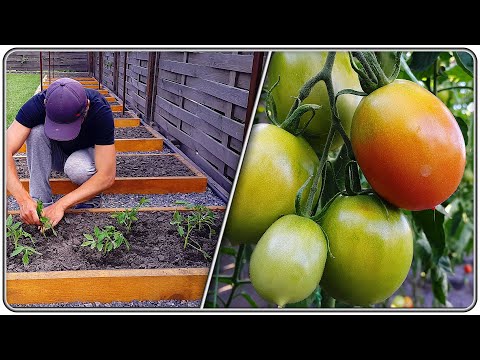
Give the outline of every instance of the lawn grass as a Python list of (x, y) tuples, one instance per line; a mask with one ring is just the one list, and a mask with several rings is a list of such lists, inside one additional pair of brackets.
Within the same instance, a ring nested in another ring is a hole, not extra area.
[(6, 126), (8, 127), (13, 121), (18, 112), (18, 111), (25, 102), (32, 97), (40, 82), (40, 74), (33, 74), (19, 73), (21, 74), (6, 73), (6, 105), (7, 119)]

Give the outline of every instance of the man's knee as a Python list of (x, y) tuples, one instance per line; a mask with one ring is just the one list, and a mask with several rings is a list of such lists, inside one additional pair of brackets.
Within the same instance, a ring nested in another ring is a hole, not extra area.
[(81, 185), (89, 179), (96, 173), (96, 169), (94, 164), (88, 156), (81, 152), (71, 154), (65, 162), (64, 169), (65, 173), (74, 184)]

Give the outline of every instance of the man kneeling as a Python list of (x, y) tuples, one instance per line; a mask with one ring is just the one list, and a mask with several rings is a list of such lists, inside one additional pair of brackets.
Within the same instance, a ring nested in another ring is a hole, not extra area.
[[(54, 227), (63, 218), (65, 210), (70, 207), (81, 208), (98, 207), (100, 202), (100, 193), (114, 184), (116, 171), (116, 155), (114, 143), (114, 125), (113, 114), (107, 101), (100, 93), (92, 89), (85, 89), (77, 80), (62, 78), (50, 84), (49, 88), (35, 95), (22, 106), (13, 122), (7, 131), (7, 189), (14, 197), (20, 206), (20, 217), (25, 223), (41, 225), (36, 210), (36, 201), (40, 200), (45, 204), (44, 214)], [(54, 203), (49, 180), (52, 169), (64, 172), (72, 182), (80, 186)], [(29, 193), (23, 188), (18, 176), (13, 156), (26, 141), (27, 147), (27, 163), (30, 176)]]

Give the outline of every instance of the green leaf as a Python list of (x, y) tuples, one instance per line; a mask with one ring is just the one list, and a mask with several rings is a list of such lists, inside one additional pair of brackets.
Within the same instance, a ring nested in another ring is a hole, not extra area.
[(7, 217), (6, 226), (9, 227), (13, 224), (13, 218), (11, 214)]
[(99, 226), (95, 226), (94, 229), (94, 234), (98, 239), (98, 237), (101, 233), (101, 230), (97, 227)]
[(113, 245), (112, 243), (108, 243), (106, 247), (107, 252), (110, 252), (112, 250), (113, 246)]
[(440, 258), (443, 254), (445, 249), (445, 234), (443, 226), (444, 220), (444, 215), (437, 211), (427, 210), (422, 210), (424, 211), (411, 212), (416, 224), (422, 229), (426, 236), (429, 242), (432, 249), (432, 260), (434, 264), (437, 264)]
[(90, 234), (83, 234), (85, 238), (89, 240), (94, 241), (94, 239), (92, 235)]
[(93, 242), (94, 241), (86, 241), (82, 243), (81, 246), (82, 247), (90, 246)]
[(12, 257), (16, 256), (22, 252), (24, 248), (22, 247), (24, 246), (20, 246), (16, 248), (10, 255), (10, 257)]
[(456, 60), (458, 65), (471, 77), (473, 77), (473, 75), (474, 65), (473, 58), (468, 52), (464, 51), (460, 51), (462, 52), (454, 52), (454, 56)]
[(248, 294), (244, 292), (243, 292), (239, 295), (241, 296), (249, 303), (251, 307), (256, 308), (258, 308), (258, 306), (251, 296)]
[(440, 53), (441, 52), (415, 52), (412, 54), (411, 61), (409, 65), (409, 66), (411, 70), (416, 72), (423, 71), (429, 68), (435, 61)]
[(27, 251), (26, 251), (23, 256), (22, 259), (22, 261), (24, 265), (28, 265), (29, 263), (29, 255)]
[(180, 236), (183, 237), (185, 234), (184, 227), (182, 226), (178, 226), (177, 229)]
[(97, 246), (96, 246), (98, 251), (102, 251), (103, 247), (103, 244), (99, 242), (98, 244), (97, 242)]
[(421, 236), (416, 239), (415, 246), (414, 251), (415, 249), (415, 255), (419, 257), (423, 265), (423, 269), (424, 271), (428, 271), (431, 266), (432, 258), (432, 250), (430, 244), (427, 240), (423, 235)]
[(450, 259), (448, 256), (442, 256), (439, 260), (438, 266), (446, 272), (449, 273), (453, 273), (453, 272)]
[(37, 203), (36, 212), (37, 210), (37, 214), (40, 218), (41, 217), (43, 210), (43, 202), (40, 200), (38, 200)]
[(221, 246), (220, 251), (221, 253), (232, 256), (236, 256), (236, 250), (234, 248), (222, 247)]
[(468, 143), (468, 126), (464, 120), (460, 117), (456, 116), (455, 118), (459, 126), (463, 136), (465, 145), (466, 147)]
[(448, 281), (446, 271), (439, 267), (433, 267), (431, 273), (432, 283), (432, 287), (433, 293), (435, 297), (441, 304), (445, 305), (448, 293)]

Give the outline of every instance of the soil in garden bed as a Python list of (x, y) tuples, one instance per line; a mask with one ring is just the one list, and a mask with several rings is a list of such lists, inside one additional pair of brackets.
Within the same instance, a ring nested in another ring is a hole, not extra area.
[(149, 131), (143, 126), (139, 126), (137, 127), (115, 128), (115, 139), (133, 139), (150, 138), (154, 138), (153, 134)]
[(139, 118), (136, 115), (131, 113), (127, 111), (126, 110), (124, 115), (122, 112), (113, 112), (113, 117), (116, 118)]
[[(57, 237), (49, 233), (46, 238), (42, 236), (35, 226), (23, 225), (23, 229), (34, 236), (35, 249), (43, 255), (31, 255), (30, 264), (23, 266), (21, 256), (10, 257), (13, 247), (11, 240), (7, 238), (7, 272), (28, 272), (51, 271), (83, 270), (120, 269), (144, 269), (198, 267), (209, 267), (212, 259), (206, 259), (202, 253), (188, 245), (184, 250), (184, 241), (178, 234), (175, 226), (170, 224), (174, 212), (158, 212), (139, 212), (138, 216), (139, 220), (132, 226), (131, 232), (127, 235), (123, 227), (117, 225), (116, 220), (111, 217), (111, 213), (67, 213), (64, 218), (56, 227)], [(86, 240), (83, 234), (93, 234), (95, 225), (101, 228), (108, 225), (114, 225), (123, 233), (129, 242), (131, 247), (129, 251), (123, 246), (107, 254), (80, 245)], [(210, 239), (208, 228), (204, 226), (201, 231), (192, 231), (191, 236), (209, 256), (213, 257), (224, 212), (214, 212), (217, 216), (214, 227), (215, 233)], [(23, 245), (30, 245), (29, 241), (22, 240)], [(19, 222), (19, 216), (15, 215), (14, 220)]]
[[(195, 174), (174, 156), (169, 155), (165, 156), (117, 156), (116, 177), (152, 177), (175, 176), (195, 176)], [(27, 163), (26, 157), (18, 158), (17, 156), (15, 159), (19, 178), (24, 179), (29, 178)], [(66, 175), (61, 172), (52, 171), (51, 178), (66, 178)]]

